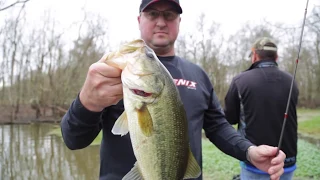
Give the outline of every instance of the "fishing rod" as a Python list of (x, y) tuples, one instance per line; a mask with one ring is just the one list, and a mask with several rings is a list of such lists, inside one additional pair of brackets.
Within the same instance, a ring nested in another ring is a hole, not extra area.
[(290, 90), (285, 113), (284, 115), (284, 119), (281, 132), (279, 141), (278, 145), (278, 149), (277, 154), (277, 156), (281, 147), (284, 131), (286, 122), (288, 115), (288, 111), (290, 103), (291, 96), (293, 87), (293, 85), (295, 78), (298, 64), (300, 56), (300, 52), (302, 43), (303, 34), (305, 23), (307, 11), (308, 5), (309, 0), (307, 0), (304, 16), (302, 28), (301, 32), (299, 45), (297, 58), (296, 61), (295, 65), (294, 74), (291, 84)]

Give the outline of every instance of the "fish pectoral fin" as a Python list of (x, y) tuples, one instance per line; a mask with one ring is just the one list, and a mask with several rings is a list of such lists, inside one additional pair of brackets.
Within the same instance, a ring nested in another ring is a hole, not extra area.
[(128, 127), (128, 122), (126, 112), (124, 111), (118, 118), (115, 123), (112, 129), (112, 133), (116, 135), (120, 135), (123, 136), (127, 134), (129, 132)]
[(121, 179), (124, 180), (143, 180), (143, 177), (142, 176), (138, 165), (137, 162), (133, 165), (135, 166)]
[(139, 109), (137, 109), (138, 120), (140, 128), (143, 134), (148, 137), (152, 135), (153, 129), (153, 123), (152, 118), (148, 109), (146, 105), (144, 105)]
[(183, 179), (198, 178), (201, 174), (201, 169), (198, 163), (194, 157), (192, 152), (191, 151), (189, 147), (189, 154), (187, 168)]

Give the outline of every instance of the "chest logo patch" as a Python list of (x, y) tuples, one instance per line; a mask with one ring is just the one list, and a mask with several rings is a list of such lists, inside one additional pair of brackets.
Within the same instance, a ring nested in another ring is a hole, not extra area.
[(175, 85), (178, 86), (184, 86), (188, 88), (189, 89), (197, 90), (196, 89), (197, 82), (196, 84), (196, 82), (183, 79), (174, 79)]

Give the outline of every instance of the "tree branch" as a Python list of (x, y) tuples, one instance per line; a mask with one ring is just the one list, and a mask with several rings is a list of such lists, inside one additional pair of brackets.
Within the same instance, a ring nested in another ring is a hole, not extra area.
[(16, 5), (16, 4), (23, 3), (24, 4), (28, 2), (29, 1), (31, 0), (25, 0), (21, 1), (19, 0), (14, 3), (12, 3), (12, 4), (2, 8), (0, 8), (0, 11), (3, 11), (12, 7)]

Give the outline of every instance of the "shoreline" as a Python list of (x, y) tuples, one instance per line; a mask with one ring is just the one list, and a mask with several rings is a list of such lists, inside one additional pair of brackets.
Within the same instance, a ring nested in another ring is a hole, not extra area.
[[(58, 114), (54, 112), (54, 109), (47, 107), (41, 107), (40, 110), (39, 114), (29, 105), (20, 105), (18, 110), (16, 114), (14, 116), (13, 113), (13, 109), (11, 106), (7, 105), (0, 105), (0, 125), (9, 124), (22, 124), (43, 123), (60, 123), (63, 114)], [(11, 117), (15, 117), (14, 119)]]
[(24, 125), (39, 124), (60, 124), (60, 120), (35, 120), (31, 121), (12, 121), (14, 122), (8, 121), (0, 122), (0, 125)]

